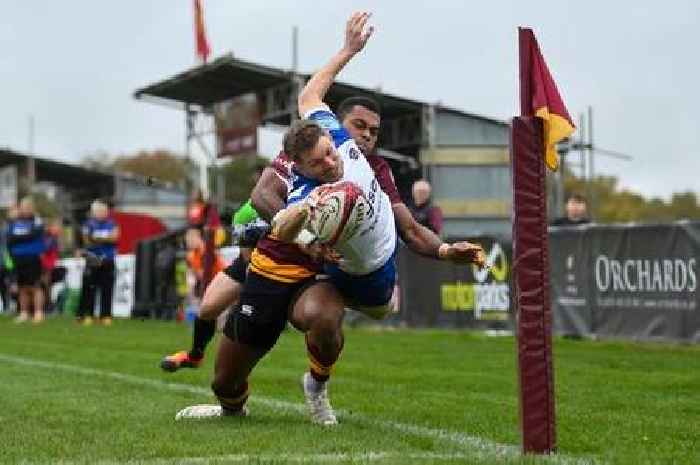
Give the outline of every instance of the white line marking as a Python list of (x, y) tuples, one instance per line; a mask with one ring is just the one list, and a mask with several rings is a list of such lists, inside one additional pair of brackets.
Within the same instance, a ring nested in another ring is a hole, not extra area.
[[(254, 461), (279, 463), (281, 461), (295, 463), (320, 463), (365, 462), (381, 461), (388, 458), (397, 458), (418, 460), (443, 461), (463, 461), (472, 457), (471, 455), (458, 453), (454, 454), (425, 452), (426, 453), (407, 453), (399, 451), (373, 451), (364, 453), (348, 454), (344, 453), (330, 454), (288, 454), (284, 453), (251, 455), (252, 454), (237, 454), (202, 457), (154, 458), (143, 460), (129, 460), (125, 461), (107, 460), (94, 461), (95, 465), (137, 465), (141, 464), (160, 465), (172, 465), (206, 464), (222, 462), (227, 463), (248, 463)], [(55, 465), (76, 465), (81, 462), (66, 460), (51, 462)], [(22, 462), (22, 465), (33, 465), (33, 462)]]
[[(356, 413), (351, 413), (341, 410), (336, 410), (340, 417), (367, 424), (384, 429), (388, 429), (415, 436), (434, 439), (464, 448), (471, 453), (470, 457), (481, 459), (506, 458), (514, 458), (521, 457), (520, 447), (502, 444), (457, 432), (392, 421), (379, 420)], [(128, 383), (175, 391), (186, 392), (211, 396), (211, 390), (205, 388), (182, 383), (175, 383), (140, 377), (123, 373), (76, 366), (55, 362), (37, 360), (0, 353), (0, 361), (21, 365), (61, 370), (85, 375), (105, 377)], [(304, 405), (260, 396), (252, 396), (248, 402), (279, 410), (284, 410), (302, 414), (306, 414), (306, 409)], [(593, 459), (572, 457), (564, 455), (553, 455), (549, 456), (541, 456), (542, 460), (552, 464), (563, 465), (590, 465), (602, 463)]]

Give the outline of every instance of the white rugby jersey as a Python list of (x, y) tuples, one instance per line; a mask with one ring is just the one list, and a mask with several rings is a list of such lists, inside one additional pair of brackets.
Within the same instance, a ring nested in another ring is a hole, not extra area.
[(342, 159), (344, 167), (342, 181), (349, 181), (358, 185), (362, 190), (370, 206), (368, 213), (358, 231), (354, 236), (344, 243), (339, 243), (334, 246), (343, 257), (339, 265), (340, 269), (350, 274), (359, 275), (368, 274), (380, 268), (393, 256), (397, 242), (397, 237), (393, 213), (389, 197), (381, 188), (373, 170), (363, 155), (356, 143), (328, 107), (324, 105), (308, 112), (304, 117), (314, 121), (329, 132)]

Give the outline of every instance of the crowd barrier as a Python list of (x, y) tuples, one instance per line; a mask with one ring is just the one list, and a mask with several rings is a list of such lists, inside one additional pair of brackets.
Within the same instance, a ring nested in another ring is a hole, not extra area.
[(683, 342), (700, 342), (700, 295), (698, 291), (697, 259), (700, 255), (700, 222), (681, 222), (664, 225), (593, 225), (570, 228), (550, 228), (551, 274), (551, 293), (555, 332), (563, 335), (614, 337), (638, 340), (669, 340)]
[(477, 237), (468, 239), (483, 245), (491, 267), (487, 270), (480, 270), (472, 265), (457, 265), (420, 256), (404, 246), (400, 248), (398, 256), (398, 275), (401, 294), (399, 320), (410, 327), (434, 327), (512, 329), (512, 308), (510, 284), (512, 250), (510, 243), (491, 237)]
[[(640, 340), (666, 340), (700, 343), (700, 324), (697, 259), (700, 255), (700, 222), (681, 222), (667, 225), (596, 225), (550, 228), (550, 288), (555, 334), (586, 337), (613, 337)], [(478, 237), (468, 239), (483, 244), (491, 267), (487, 270), (478, 270), (472, 265), (456, 265), (423, 257), (401, 246), (397, 255), (400, 298), (400, 311), (385, 323), (416, 327), (499, 329), (513, 330), (514, 326), (511, 281), (512, 251), (510, 242), (491, 237)], [(136, 256), (135, 293), (132, 317), (172, 318), (178, 303), (174, 275), (181, 230), (139, 243)]]

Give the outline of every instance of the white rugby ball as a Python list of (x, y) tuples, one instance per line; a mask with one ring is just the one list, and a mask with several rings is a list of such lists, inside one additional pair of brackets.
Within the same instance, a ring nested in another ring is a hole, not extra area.
[(355, 183), (348, 181), (341, 181), (336, 183), (324, 185), (317, 188), (317, 199), (309, 221), (309, 229), (318, 239), (320, 243), (332, 246), (347, 241), (356, 234), (367, 215), (369, 205), (360, 187)]

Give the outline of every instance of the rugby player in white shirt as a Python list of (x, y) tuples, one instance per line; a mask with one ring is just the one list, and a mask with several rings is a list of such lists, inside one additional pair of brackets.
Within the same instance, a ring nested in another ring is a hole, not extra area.
[[(310, 188), (324, 182), (350, 181), (360, 187), (370, 205), (356, 234), (334, 246), (342, 257), (338, 264), (327, 264), (325, 270), (348, 304), (354, 308), (375, 318), (381, 318), (391, 311), (389, 303), (394, 289), (396, 272), (395, 261), (397, 237), (392, 206), (388, 196), (379, 186), (374, 172), (354, 140), (323, 101), (324, 96), (338, 73), (365, 44), (373, 32), (373, 27), (365, 28), (370, 13), (356, 13), (348, 21), (345, 46), (328, 64), (312, 77), (300, 95), (298, 104), (301, 120), (294, 123), (286, 135), (284, 150), (295, 163), (295, 168), (301, 175), (303, 187), (292, 192), (286, 201), (291, 205), (278, 213), (273, 221), (273, 231), (281, 240), (290, 241), (298, 238), (297, 231), (308, 229), (310, 215), (315, 199)], [(484, 265), (484, 255), (480, 246), (466, 242), (445, 245), (436, 237), (434, 255)]]
[[(346, 262), (335, 267), (330, 266), (332, 281), (313, 281), (313, 271), (294, 265), (304, 263), (295, 253), (278, 248), (254, 252), (240, 304), (229, 316), (219, 348), (212, 387), (221, 406), (195, 406), (186, 408), (178, 414), (178, 418), (224, 415), (245, 415), (249, 388), (247, 379), (255, 364), (273, 347), (287, 320), (296, 328), (305, 333), (310, 365), (302, 380), (303, 392), (313, 421), (323, 425), (335, 425), (337, 421), (327, 395), (327, 381), (343, 347), (342, 324), (345, 304), (354, 304), (355, 296), (349, 294), (342, 280), (370, 279), (381, 292), (362, 292), (364, 300), (370, 294), (385, 305), (390, 296), (395, 276), (385, 271), (387, 266), (392, 268), (395, 243), (394, 216), (398, 225), (399, 233), (409, 248), (423, 255), (453, 262), (484, 264), (483, 252), (480, 246), (466, 242), (447, 244), (429, 230), (417, 224), (404, 204), (399, 201), (389, 203), (383, 193), (377, 192), (374, 202), (383, 209), (377, 225), (387, 236), (375, 237), (377, 243), (365, 247), (379, 250), (366, 261), (339, 243), (338, 248), (347, 253)], [(294, 167), (298, 175), (324, 183), (342, 179), (346, 169), (335, 143), (355, 165), (349, 172), (366, 193), (373, 192), (374, 175), (366, 171), (363, 154), (352, 152), (353, 145), (337, 126), (337, 121), (323, 105), (323, 98), (338, 73), (364, 47), (372, 32), (371, 28), (365, 30), (369, 13), (354, 13), (347, 23), (344, 46), (306, 85), (298, 101), (301, 116), (310, 116), (309, 128), (321, 133), (313, 148), (296, 153)], [(251, 195), (254, 208), (266, 219), (276, 218), (278, 233), (286, 227), (305, 220), (293, 204), (285, 212), (276, 216), (298, 185), (300, 178), (288, 183), (268, 168)], [(362, 141), (361, 147), (370, 153), (376, 140), (379, 118), (371, 109), (356, 105), (342, 120), (350, 122), (352, 136)], [(283, 219), (291, 214), (291, 220)]]

